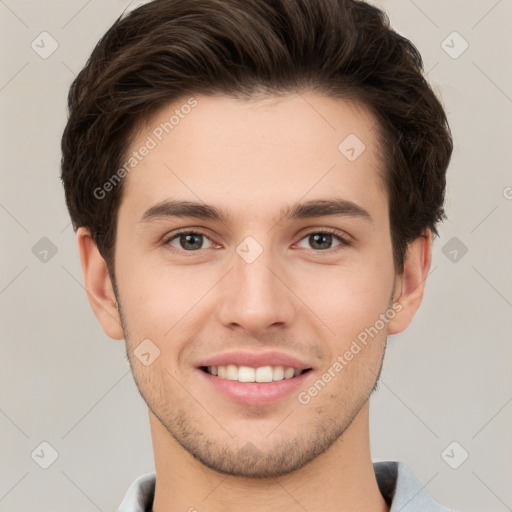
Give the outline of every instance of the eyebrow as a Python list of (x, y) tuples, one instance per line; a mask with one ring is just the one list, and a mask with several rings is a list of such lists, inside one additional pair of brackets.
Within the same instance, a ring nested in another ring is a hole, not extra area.
[[(368, 210), (351, 201), (343, 199), (324, 199), (320, 200), (311, 200), (304, 203), (296, 203), (286, 208), (281, 209), (281, 220), (293, 220), (329, 216), (338, 216), (360, 218), (371, 223), (374, 222)], [(145, 211), (139, 223), (147, 223), (172, 217), (184, 217), (205, 220), (214, 220), (226, 223), (232, 222), (233, 216), (224, 210), (211, 205), (191, 201), (171, 200), (166, 200), (151, 207)]]

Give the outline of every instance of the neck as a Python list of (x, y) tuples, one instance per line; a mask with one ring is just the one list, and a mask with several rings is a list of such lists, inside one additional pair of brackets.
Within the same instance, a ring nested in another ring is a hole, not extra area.
[(267, 512), (306, 510), (310, 512), (340, 512), (344, 511), (359, 512), (388, 512), (389, 508), (380, 492), (376, 481), (370, 454), (369, 431), (369, 414), (367, 402), (341, 437), (325, 452), (304, 467), (291, 473), (275, 478), (255, 478), (237, 477), (218, 473), (206, 467), (188, 453), (177, 443), (153, 414), (149, 412), (157, 478), (152, 512), (175, 512), (207, 510), (211, 512), (258, 512), (263, 509)]

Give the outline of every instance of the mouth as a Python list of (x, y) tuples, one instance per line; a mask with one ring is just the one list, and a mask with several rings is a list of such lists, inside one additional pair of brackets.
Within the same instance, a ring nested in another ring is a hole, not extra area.
[(316, 372), (312, 362), (278, 350), (269, 350), (258, 352), (253, 352), (245, 350), (238, 350), (214, 355), (207, 359), (198, 362), (197, 368), (197, 374), (205, 385), (204, 392), (208, 393), (213, 392), (212, 397), (222, 396), (229, 401), (248, 406), (264, 406), (290, 399), (297, 390), (311, 380)]
[(202, 366), (198, 368), (198, 374), (203, 377), (203, 381), (206, 385), (205, 392), (209, 389), (213, 390), (215, 395), (219, 394), (232, 402), (246, 406), (259, 407), (274, 404), (293, 397), (301, 386), (305, 386), (314, 373), (312, 368), (301, 369), (292, 367), (280, 366), (274, 366), (252, 367), (227, 364), (214, 366)]
[(269, 365), (257, 367), (243, 366), (244, 365), (226, 364), (228, 365), (206, 366), (201, 366), (200, 370), (210, 375), (222, 380), (238, 381), (244, 383), (268, 383), (296, 378), (303, 374), (312, 370), (312, 368), (303, 369), (279, 365), (273, 366)]

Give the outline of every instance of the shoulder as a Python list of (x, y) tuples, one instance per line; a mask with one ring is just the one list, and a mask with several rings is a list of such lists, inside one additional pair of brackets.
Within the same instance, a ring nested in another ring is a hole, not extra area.
[(143, 474), (134, 480), (128, 489), (118, 510), (118, 512), (146, 512), (150, 511), (153, 503), (156, 480), (156, 474), (154, 472)]
[(382, 495), (391, 507), (389, 512), (454, 512), (454, 511), (441, 505), (435, 501), (425, 488), (425, 484), (420, 483), (410, 468), (403, 462), (397, 461), (374, 462), (374, 470), (377, 482)]

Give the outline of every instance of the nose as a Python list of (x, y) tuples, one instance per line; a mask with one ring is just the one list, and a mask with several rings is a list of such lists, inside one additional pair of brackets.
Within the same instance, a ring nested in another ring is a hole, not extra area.
[(218, 314), (223, 325), (232, 329), (243, 329), (254, 336), (269, 329), (281, 329), (291, 325), (295, 321), (296, 309), (296, 303), (289, 281), (285, 267), (272, 250), (265, 248), (255, 261), (246, 260), (235, 251), (233, 255), (233, 268), (222, 281), (222, 287), (220, 292)]

